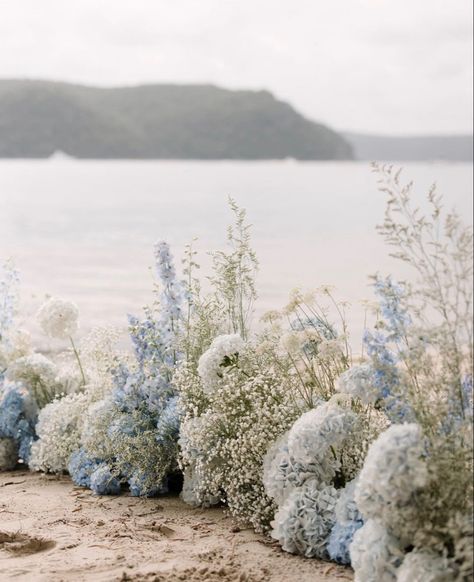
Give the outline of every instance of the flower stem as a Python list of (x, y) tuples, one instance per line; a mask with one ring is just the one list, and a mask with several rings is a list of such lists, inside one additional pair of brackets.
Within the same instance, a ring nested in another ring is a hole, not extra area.
[(69, 339), (78, 364), (81, 374), (82, 379), (82, 383), (85, 388), (86, 385), (86, 379), (82, 364), (80, 359), (79, 354), (74, 343), (72, 336), (70, 336)]

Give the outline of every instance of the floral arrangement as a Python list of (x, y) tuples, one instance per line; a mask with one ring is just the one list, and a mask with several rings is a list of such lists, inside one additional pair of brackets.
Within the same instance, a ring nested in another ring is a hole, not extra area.
[(428, 214), (412, 207), (412, 184), (402, 184), (399, 173), (387, 166), (374, 168), (389, 202), (380, 231), (396, 257), (413, 269), (413, 281), (397, 282), (391, 277), (374, 276), (373, 287), (378, 301), (373, 324), (364, 333), (362, 354), (352, 356), (344, 305), (327, 286), (315, 292), (292, 291), (287, 307), (265, 314), (257, 331), (251, 329), (258, 263), (253, 250), (245, 211), (229, 200), (235, 223), (228, 229), (227, 249), (213, 253), (209, 292), (204, 293), (193, 243), (186, 247), (179, 281), (168, 245), (162, 241), (154, 247), (158, 282), (153, 306), (146, 308), (144, 318), (128, 317), (133, 354), (117, 350), (117, 330), (96, 330), (77, 344), (78, 312), (76, 305), (56, 298), (49, 299), (37, 314), (46, 335), (70, 341), (70, 348), (51, 360), (33, 350), (27, 335), (15, 328), (18, 275), (8, 262), (0, 272), (0, 470), (11, 470), (20, 460), (34, 470), (70, 474), (75, 483), (102, 495), (116, 495), (128, 488), (130, 495), (149, 496), (180, 488), (183, 502), (203, 507), (222, 503), (237, 520), (273, 537), (285, 551), (353, 566), (356, 582), (468, 581), (473, 576), (473, 426), (472, 233), (455, 214), (445, 214), (435, 188), (428, 193)]

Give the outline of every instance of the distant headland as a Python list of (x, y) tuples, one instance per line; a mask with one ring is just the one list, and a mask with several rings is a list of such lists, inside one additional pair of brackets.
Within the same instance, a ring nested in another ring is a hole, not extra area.
[(326, 126), (307, 119), (288, 104), (278, 100), (268, 91), (232, 91), (209, 85), (150, 85), (116, 88), (101, 88), (46, 81), (4, 80), (0, 82), (0, 158), (47, 158), (58, 152), (77, 158), (123, 159), (250, 159), (346, 160), (353, 158), (351, 145), (339, 134)]

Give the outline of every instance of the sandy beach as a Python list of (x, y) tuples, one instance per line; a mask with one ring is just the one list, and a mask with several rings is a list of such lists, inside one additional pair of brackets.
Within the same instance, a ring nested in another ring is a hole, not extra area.
[(336, 582), (353, 580), (352, 571), (329, 563), (306, 559), (284, 553), (276, 543), (247, 529), (242, 529), (220, 508), (204, 510), (189, 508), (176, 496), (147, 499), (134, 498), (125, 494), (118, 497), (97, 497), (89, 491), (75, 487), (67, 476), (60, 477), (20, 471), (0, 474), (0, 581), (18, 580), (22, 582), (97, 581), (141, 581), (172, 582), (177, 581), (238, 582)]

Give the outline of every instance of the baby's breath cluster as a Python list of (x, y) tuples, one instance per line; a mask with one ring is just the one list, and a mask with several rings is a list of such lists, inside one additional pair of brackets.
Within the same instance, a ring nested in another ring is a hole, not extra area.
[[(220, 500), (228, 505), (230, 512), (241, 521), (251, 525), (258, 531), (267, 530), (276, 506), (265, 492), (262, 480), (263, 457), (272, 441), (287, 429), (297, 414), (297, 409), (291, 397), (293, 389), (273, 370), (259, 370), (258, 363), (252, 355), (252, 347), (241, 339), (231, 338), (231, 351), (223, 351), (218, 377), (213, 374), (213, 387), (210, 392), (207, 380), (208, 368), (201, 365), (203, 360), (208, 361), (215, 357), (215, 347), (210, 347), (211, 354), (204, 354), (200, 360), (199, 373), (193, 377), (189, 369), (176, 374), (175, 381), (180, 394), (183, 416), (180, 439), (181, 451), (181, 462), (185, 476), (183, 499), (194, 504), (208, 505), (212, 500)], [(225, 336), (216, 340), (215, 345), (229, 345), (229, 338)]]

